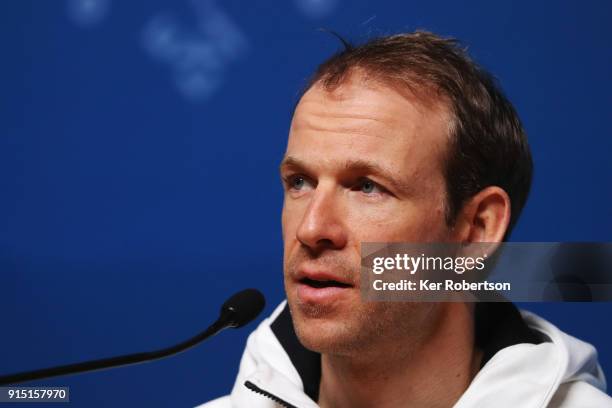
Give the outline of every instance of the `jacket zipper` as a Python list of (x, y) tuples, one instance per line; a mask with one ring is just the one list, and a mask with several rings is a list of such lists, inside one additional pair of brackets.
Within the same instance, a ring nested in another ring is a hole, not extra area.
[(262, 395), (272, 400), (282, 406), (288, 408), (298, 408), (275, 395), (267, 391), (262, 389), (250, 381), (246, 381), (244, 384), (247, 388), (254, 392)]

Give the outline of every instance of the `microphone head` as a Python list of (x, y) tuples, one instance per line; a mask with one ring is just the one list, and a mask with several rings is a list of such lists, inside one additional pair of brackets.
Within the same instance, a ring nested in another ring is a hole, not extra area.
[(265, 305), (265, 299), (262, 293), (256, 289), (245, 289), (235, 294), (224, 303), (221, 308), (221, 317), (227, 319), (227, 327), (240, 328), (256, 318), (261, 312)]

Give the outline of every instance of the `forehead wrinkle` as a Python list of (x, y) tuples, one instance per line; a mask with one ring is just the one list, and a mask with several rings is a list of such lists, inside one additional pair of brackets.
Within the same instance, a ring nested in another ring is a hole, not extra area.
[(395, 122), (395, 118), (390, 115), (385, 115), (379, 118), (368, 115), (353, 113), (336, 113), (320, 110), (313, 111), (312, 109), (307, 112), (300, 112), (295, 115), (291, 127), (293, 131), (310, 130), (321, 132), (341, 133), (368, 136), (382, 137), (382, 133), (391, 131)]
[[(323, 105), (317, 115), (323, 118), (336, 116), (340, 118), (363, 118), (379, 122), (386, 127), (393, 127), (402, 121), (402, 111), (389, 111), (389, 106), (379, 106), (373, 114), (380, 114), (381, 118), (371, 117), (373, 105), (361, 99), (356, 99), (356, 89), (365, 89), (375, 94), (386, 91), (385, 100), (395, 99), (397, 96), (409, 104), (422, 117), (431, 117), (443, 121), (447, 135), (451, 135), (454, 120), (454, 116), (451, 111), (449, 98), (433, 89), (425, 86), (421, 89), (407, 88), (405, 84), (392, 80), (383, 80), (372, 75), (366, 70), (358, 68), (350, 71), (338, 86), (331, 89), (324, 86), (320, 81), (315, 84), (303, 95), (296, 108), (306, 105)], [(353, 113), (346, 115), (328, 113), (330, 105), (350, 110), (364, 108), (368, 114), (363, 116)], [(402, 123), (401, 127), (406, 131), (410, 131), (411, 124)], [(294, 120), (296, 116), (297, 108), (294, 112)]]

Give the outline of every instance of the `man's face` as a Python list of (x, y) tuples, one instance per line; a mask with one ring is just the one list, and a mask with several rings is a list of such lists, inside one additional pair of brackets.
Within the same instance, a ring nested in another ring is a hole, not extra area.
[(442, 161), (447, 147), (448, 119), (445, 108), (431, 106), (427, 109), (408, 94), (401, 94), (389, 87), (373, 82), (364, 82), (362, 77), (354, 75), (331, 93), (319, 85), (312, 87), (302, 98), (296, 109), (291, 126), (286, 154), (280, 169), (286, 190), (282, 218), (284, 246), (284, 275), (286, 292), (297, 335), (306, 347), (319, 352), (347, 354), (363, 350), (385, 341), (396, 340), (415, 330), (424, 330), (434, 318), (435, 305), (423, 303), (362, 302), (360, 295), (360, 242), (425, 242), (448, 241), (451, 233), (445, 222), (445, 186)]

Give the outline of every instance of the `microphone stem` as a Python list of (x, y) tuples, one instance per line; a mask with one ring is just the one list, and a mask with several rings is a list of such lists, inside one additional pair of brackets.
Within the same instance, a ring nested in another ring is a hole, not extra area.
[(228, 326), (229, 316), (224, 313), (219, 319), (204, 331), (193, 337), (183, 342), (176, 345), (155, 351), (136, 353), (84, 362), (53, 367), (32, 371), (0, 376), (0, 385), (5, 385), (19, 383), (33, 380), (98, 370), (119, 366), (128, 365), (155, 360), (171, 355), (182, 352), (194, 346), (209, 337), (213, 336)]

